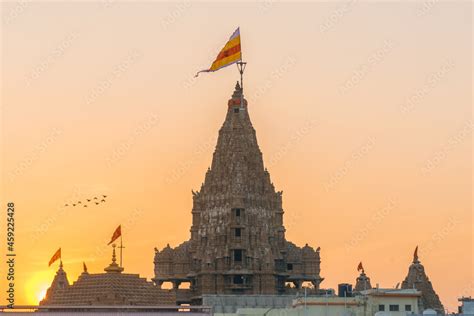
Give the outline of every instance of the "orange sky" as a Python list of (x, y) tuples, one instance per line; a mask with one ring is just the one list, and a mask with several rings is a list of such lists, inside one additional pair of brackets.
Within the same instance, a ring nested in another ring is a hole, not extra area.
[[(110, 261), (111, 250), (105, 246), (117, 224), (122, 224), (126, 246), (124, 253), (126, 271), (153, 277), (153, 247), (175, 246), (188, 238), (191, 219), (191, 189), (197, 190), (203, 181), (238, 73), (234, 66), (193, 79), (194, 72), (207, 67), (230, 35), (240, 24), (244, 59), (248, 62), (245, 78), (245, 94), (265, 162), (277, 190), (282, 190), (288, 239), (299, 245), (321, 246), (323, 286), (335, 288), (339, 282), (355, 282), (357, 263), (362, 260), (373, 285), (392, 287), (405, 278), (415, 245), (420, 245), (420, 258), (445, 307), (454, 310), (460, 295), (474, 295), (472, 225), (472, 4), (468, 2), (347, 2), (294, 4), (271, 0), (245, 3), (144, 2), (130, 3), (111, 1), (65, 3), (55, 2), (2, 2), (2, 100), (1, 104), (2, 162), (2, 208), (9, 200), (16, 204), (16, 304), (34, 303), (52, 280), (57, 266), (47, 269), (48, 259), (60, 245), (63, 250), (64, 265), (71, 281), (76, 279), (85, 260), (91, 272), (101, 272)], [(109, 195), (106, 203), (91, 209), (61, 208), (64, 202), (83, 199), (100, 194)], [(0, 283), (3, 294), (7, 284), (2, 276)]]

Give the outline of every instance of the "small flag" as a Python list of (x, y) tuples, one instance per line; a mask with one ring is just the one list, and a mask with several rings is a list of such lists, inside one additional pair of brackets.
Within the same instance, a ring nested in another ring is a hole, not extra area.
[(114, 232), (112, 236), (111, 241), (107, 244), (109, 245), (114, 242), (117, 238), (121, 236), (121, 225), (119, 225)]
[(87, 267), (84, 261), (83, 264), (83, 271), (86, 272), (87, 272)]
[(241, 49), (240, 32), (240, 28), (237, 28), (230, 38), (226, 44), (222, 49), (209, 69), (203, 70), (198, 72), (195, 76), (196, 78), (200, 72), (213, 72), (242, 60), (242, 56)]
[(362, 263), (363, 262), (360, 262), (357, 268), (357, 271), (362, 271), (360, 270), (364, 271), (364, 269)]
[(47, 266), (50, 266), (56, 261), (59, 259), (61, 259), (61, 248), (59, 248), (51, 258), (49, 262), (49, 265)]
[(417, 262), (418, 260), (418, 246), (416, 246), (414, 253), (414, 262)]

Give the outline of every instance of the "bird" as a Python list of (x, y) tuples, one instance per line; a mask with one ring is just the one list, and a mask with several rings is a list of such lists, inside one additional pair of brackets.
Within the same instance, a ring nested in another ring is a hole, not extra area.
[(82, 206), (85, 207), (87, 207), (87, 205)]
[(108, 196), (104, 195), (102, 196), (105, 198)]
[(73, 204), (73, 206), (76, 206), (76, 204)]
[(96, 205), (100, 204), (98, 203), (100, 202), (95, 202)]
[(77, 204), (81, 204), (83, 202), (79, 201), (78, 200)]
[(67, 206), (66, 207), (70, 205), (66, 204), (63, 206)]
[(99, 199), (96, 197), (94, 197), (94, 199)]
[(102, 199), (101, 202), (106, 202), (106, 200), (104, 199)]
[(90, 202), (91, 200), (92, 199), (87, 199), (87, 202)]

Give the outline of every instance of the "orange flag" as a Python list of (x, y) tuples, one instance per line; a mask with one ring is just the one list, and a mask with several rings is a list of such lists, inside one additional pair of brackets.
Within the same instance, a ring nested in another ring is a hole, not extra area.
[(202, 72), (213, 72), (230, 65), (242, 60), (241, 44), (240, 37), (240, 28), (237, 28), (230, 38), (226, 44), (222, 49), (212, 64), (209, 69), (206, 69), (198, 72), (195, 76), (196, 77)]
[(357, 271), (364, 270), (363, 267), (362, 262), (360, 262), (358, 266)]
[(87, 267), (84, 261), (83, 264), (83, 271), (86, 272), (87, 272)]
[(61, 248), (59, 248), (52, 257), (49, 262), (49, 265), (47, 266), (50, 266), (56, 261), (59, 259), (61, 259)]
[(114, 242), (117, 238), (121, 236), (121, 225), (119, 225), (114, 232), (112, 236), (111, 241), (107, 244), (109, 245)]
[(413, 259), (414, 262), (418, 261), (418, 246), (416, 246), (414, 253), (414, 261)]

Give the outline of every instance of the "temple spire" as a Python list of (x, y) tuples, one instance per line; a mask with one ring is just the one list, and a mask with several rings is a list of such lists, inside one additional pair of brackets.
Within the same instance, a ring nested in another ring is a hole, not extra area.
[(112, 244), (113, 250), (112, 257), (112, 261), (110, 265), (104, 269), (106, 272), (111, 273), (121, 273), (124, 269), (123, 267), (119, 266), (116, 262), (116, 250), (115, 252), (116, 245), (114, 244)]
[(360, 275), (359, 276), (356, 280), (356, 284), (354, 290), (354, 292), (360, 292), (366, 290), (372, 289), (371, 283), (370, 282), (370, 278), (365, 274), (365, 270), (362, 264), (362, 262), (360, 262), (358, 266), (358, 271), (360, 271)]
[(431, 282), (425, 272), (424, 266), (420, 263), (418, 255), (418, 245), (415, 249), (413, 256), (413, 261), (409, 268), (408, 274), (403, 282), (401, 288), (404, 289), (416, 289), (422, 293), (422, 295), (419, 303), (419, 307), (421, 311), (428, 309), (434, 309), (439, 313), (444, 314), (444, 308), (438, 296), (435, 291)]
[(420, 261), (419, 262), (418, 251), (418, 246), (416, 246), (413, 257), (413, 263), (419, 263)]

